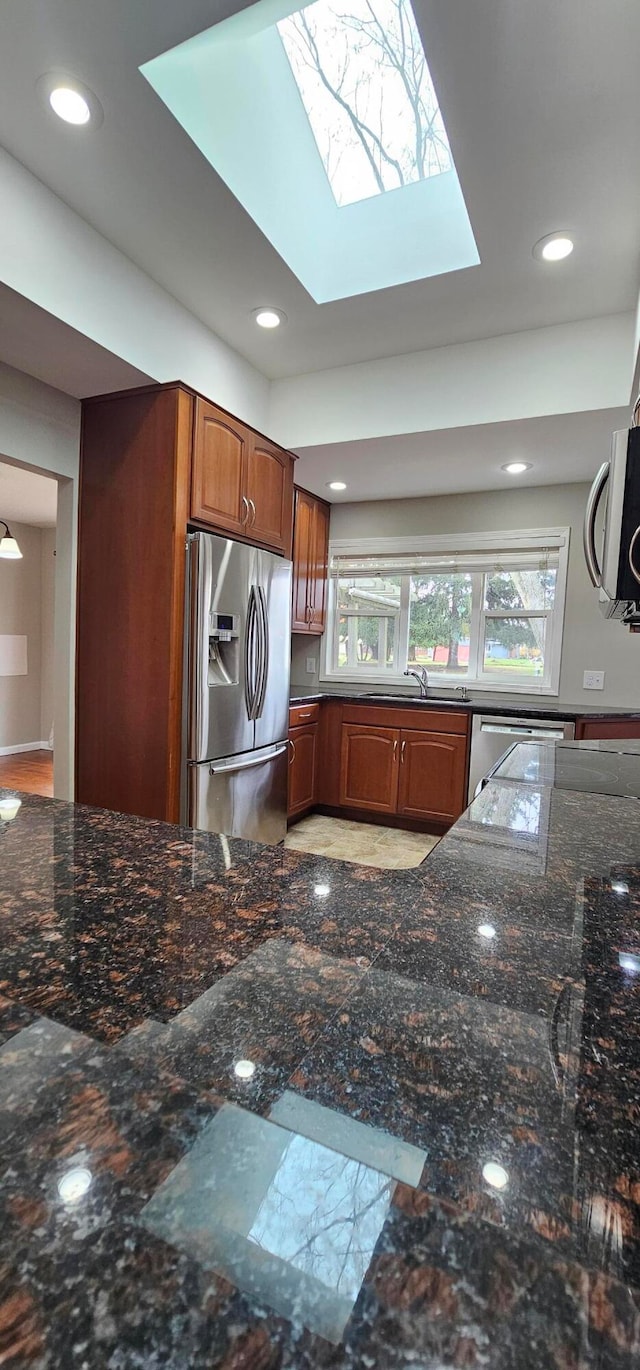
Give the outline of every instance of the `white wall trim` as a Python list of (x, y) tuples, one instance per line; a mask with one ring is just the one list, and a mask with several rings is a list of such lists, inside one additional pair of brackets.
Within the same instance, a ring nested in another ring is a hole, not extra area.
[(41, 740), (0, 747), (0, 756), (4, 756), (29, 752), (39, 750), (44, 750), (48, 751), (52, 750), (49, 745), (49, 742)]

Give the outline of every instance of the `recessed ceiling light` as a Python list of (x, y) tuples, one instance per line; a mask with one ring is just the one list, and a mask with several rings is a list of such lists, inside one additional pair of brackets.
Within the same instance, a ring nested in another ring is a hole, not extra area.
[(490, 1161), (483, 1166), (482, 1173), (484, 1179), (486, 1183), (499, 1190), (505, 1188), (508, 1182), (509, 1176), (505, 1168), (496, 1162)]
[(513, 475), (519, 475), (532, 468), (533, 463), (525, 462), (513, 461), (502, 465), (501, 469), (507, 473)]
[(49, 97), (50, 104), (55, 113), (66, 122), (76, 125), (84, 125), (90, 120), (91, 112), (88, 104), (84, 97), (77, 91), (65, 86), (55, 87)]
[(547, 235), (538, 241), (533, 248), (533, 255), (539, 260), (547, 262), (554, 262), (562, 260), (569, 256), (574, 250), (574, 241), (565, 230)]
[(326, 483), (328, 488), (335, 491), (342, 491), (347, 488), (346, 483), (341, 481), (332, 481)]
[(258, 309), (254, 310), (252, 316), (255, 321), (261, 328), (268, 329), (275, 329), (286, 322), (287, 316), (280, 310), (270, 307), (261, 307)]
[(39, 96), (49, 111), (53, 111), (61, 120), (72, 126), (98, 128), (103, 120), (104, 114), (101, 104), (93, 92), (85, 85), (74, 77), (58, 71), (46, 73), (38, 79), (37, 86)]

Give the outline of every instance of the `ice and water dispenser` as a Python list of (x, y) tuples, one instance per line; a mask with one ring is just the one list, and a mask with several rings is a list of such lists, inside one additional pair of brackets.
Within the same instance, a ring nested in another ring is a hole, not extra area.
[(208, 685), (237, 685), (239, 681), (239, 615), (210, 612), (209, 620)]

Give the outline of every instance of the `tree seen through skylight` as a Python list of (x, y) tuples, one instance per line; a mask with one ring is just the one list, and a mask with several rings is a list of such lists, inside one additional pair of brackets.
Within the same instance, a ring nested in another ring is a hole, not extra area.
[(408, 0), (318, 0), (281, 21), (277, 25), (336, 203), (344, 206), (454, 169), (448, 140), (411, 5)]

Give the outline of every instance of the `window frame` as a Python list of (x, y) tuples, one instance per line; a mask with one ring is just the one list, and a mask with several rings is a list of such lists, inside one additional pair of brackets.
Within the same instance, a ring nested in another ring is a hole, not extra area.
[[(340, 614), (336, 612), (338, 571), (334, 564), (339, 557), (440, 556), (449, 554), (463, 559), (465, 554), (495, 555), (497, 564), (508, 553), (540, 553), (552, 550), (558, 557), (554, 605), (552, 609), (530, 610), (486, 610), (482, 590), (484, 570), (471, 572), (473, 579), (469, 666), (468, 672), (439, 673), (431, 678), (434, 689), (466, 685), (470, 690), (494, 693), (516, 693), (557, 696), (559, 691), (570, 538), (569, 526), (490, 533), (348, 540), (332, 540), (330, 544), (327, 598), (327, 629), (325, 633), (321, 680), (332, 685), (362, 683), (407, 686), (404, 674), (408, 651), (409, 627), (409, 593), (402, 588), (397, 639), (398, 658), (394, 669), (364, 666), (350, 670), (337, 667), (339, 622)], [(543, 617), (547, 620), (544, 675), (538, 678), (502, 675), (498, 678), (483, 669), (484, 632), (487, 618), (520, 618)]]

